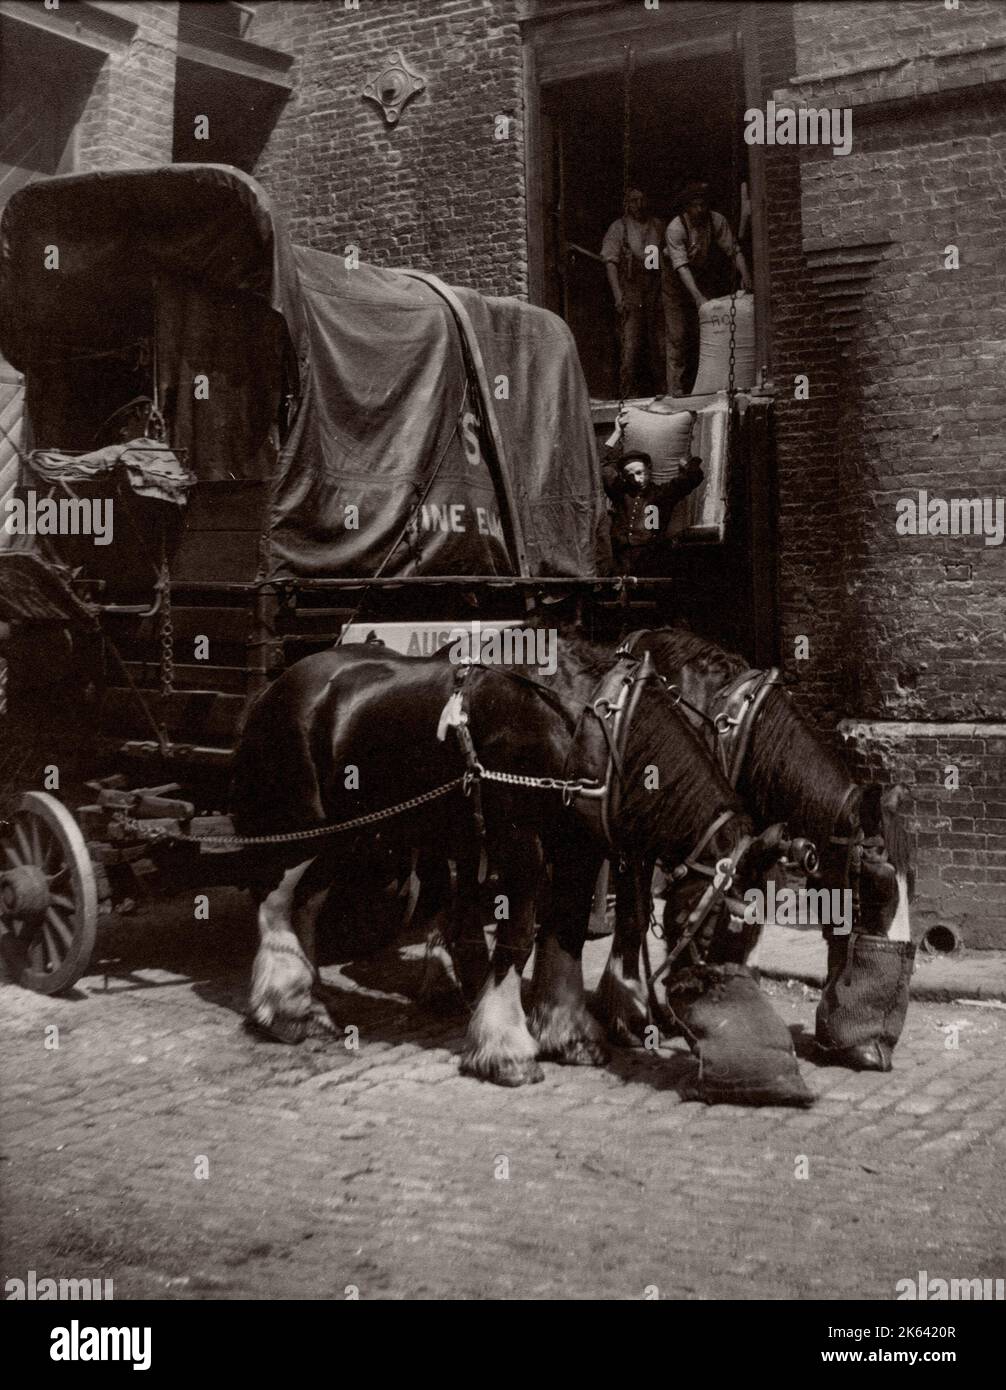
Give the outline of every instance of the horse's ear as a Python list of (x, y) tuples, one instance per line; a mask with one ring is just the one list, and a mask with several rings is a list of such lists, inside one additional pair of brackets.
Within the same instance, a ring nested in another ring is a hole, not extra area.
[(862, 786), (862, 797), (860, 805), (860, 820), (864, 834), (868, 838), (878, 835), (882, 833), (882, 816), (881, 801), (883, 793), (883, 787), (878, 783), (869, 783)]

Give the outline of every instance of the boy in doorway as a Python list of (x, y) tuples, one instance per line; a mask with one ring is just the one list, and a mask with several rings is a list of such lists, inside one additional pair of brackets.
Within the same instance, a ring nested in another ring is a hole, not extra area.
[(668, 557), (664, 540), (674, 506), (703, 482), (701, 458), (693, 457), (679, 467), (678, 476), (659, 486), (652, 481), (652, 460), (647, 452), (635, 449), (621, 450), (628, 412), (622, 411), (616, 422), (616, 429), (606, 451), (608, 460), (602, 469), (604, 488), (612, 504), (611, 531), (616, 570), (623, 574), (656, 577), (666, 574)]

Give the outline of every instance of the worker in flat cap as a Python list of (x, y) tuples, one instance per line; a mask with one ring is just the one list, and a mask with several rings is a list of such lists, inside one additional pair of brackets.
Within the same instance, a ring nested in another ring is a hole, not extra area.
[(689, 330), (695, 331), (697, 311), (708, 299), (731, 293), (739, 280), (743, 290), (751, 290), (750, 275), (743, 253), (737, 243), (726, 217), (710, 208), (708, 186), (704, 181), (691, 181), (682, 188), (675, 202), (677, 213), (666, 226), (664, 249), (672, 274), (665, 292), (665, 348), (667, 363), (668, 391), (673, 395), (683, 395), (686, 347)]
[(616, 569), (619, 573), (643, 576), (658, 576), (666, 571), (667, 554), (663, 543), (674, 506), (703, 482), (702, 459), (693, 456), (680, 465), (677, 476), (662, 484), (653, 482), (651, 456), (645, 451), (623, 446), (628, 413), (624, 409), (617, 418), (615, 432), (609, 442), (602, 474), (605, 490), (611, 502), (611, 533)]

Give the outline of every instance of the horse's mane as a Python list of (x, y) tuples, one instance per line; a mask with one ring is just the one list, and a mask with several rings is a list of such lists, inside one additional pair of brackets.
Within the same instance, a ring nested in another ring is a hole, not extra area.
[[(841, 760), (834, 754), (795, 708), (781, 689), (770, 689), (754, 728), (741, 786), (759, 822), (787, 821), (791, 827), (822, 844), (854, 810), (855, 783)], [(690, 665), (699, 676), (722, 677), (723, 685), (750, 668), (742, 656), (725, 651), (688, 630), (667, 627), (651, 634), (648, 644), (661, 671)]]
[(793, 706), (782, 689), (770, 690), (754, 730), (743, 780), (759, 813), (769, 820), (787, 820), (790, 825), (822, 846), (841, 824), (848, 826), (858, 807), (858, 789), (845, 765), (825, 744)]
[(591, 640), (575, 625), (558, 630), (562, 655), (573, 671), (579, 674), (595, 676), (599, 678), (610, 669), (616, 660), (615, 649), (611, 644), (600, 644)]
[[(629, 732), (623, 769), (622, 803), (619, 819), (635, 851), (645, 855), (659, 855), (678, 845), (688, 849), (720, 810), (729, 809), (743, 815), (742, 802), (718, 770), (693, 730), (660, 687), (651, 682), (642, 691)], [(558, 670), (550, 676), (534, 668), (506, 668), (515, 675), (529, 676), (541, 695), (564, 701), (578, 716), (600, 679), (612, 669), (616, 659), (614, 646), (593, 642), (575, 625), (561, 629)], [(650, 787), (653, 767), (659, 769), (659, 787)]]
[[(631, 726), (624, 759), (621, 819), (635, 849), (644, 855), (663, 855), (675, 844), (689, 851), (699, 835), (722, 809), (744, 814), (741, 801), (710, 758), (693, 730), (672, 704), (660, 686), (651, 683), (643, 689)], [(652, 787), (652, 769), (659, 769), (660, 787)]]
[(914, 898), (916, 881), (915, 855), (906, 817), (899, 811), (893, 811), (883, 808), (882, 815), (884, 842), (888, 860), (897, 872), (904, 875), (910, 901)]
[(679, 627), (653, 629), (648, 635), (648, 645), (659, 667), (681, 667), (692, 664), (699, 675), (721, 676), (724, 683), (748, 669), (748, 663), (739, 655), (725, 650), (688, 629)]

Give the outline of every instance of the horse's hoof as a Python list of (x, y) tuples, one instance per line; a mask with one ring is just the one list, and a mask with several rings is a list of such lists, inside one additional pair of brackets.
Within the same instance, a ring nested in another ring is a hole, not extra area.
[(322, 1009), (314, 1009), (307, 1023), (306, 1034), (312, 1037), (329, 1038), (338, 1033), (339, 1029), (326, 1010)]
[(891, 1049), (879, 1039), (843, 1048), (831, 1048), (818, 1043), (817, 1047), (818, 1059), (823, 1065), (842, 1066), (855, 1071), (865, 1071), (888, 1072), (892, 1070)]
[(601, 1021), (606, 1025), (606, 1035), (610, 1043), (621, 1048), (632, 1048), (637, 1047), (645, 1040), (645, 1029), (647, 1024), (641, 1020), (626, 1020), (622, 1015)]
[(556, 1044), (539, 1049), (539, 1057), (569, 1066), (584, 1066), (603, 1067), (610, 1061), (610, 1051), (603, 1041), (597, 1038), (585, 1036), (578, 1036), (565, 1039)]
[(538, 1057), (565, 1065), (603, 1066), (611, 1059), (601, 1027), (589, 1013), (558, 1010), (539, 1013), (533, 1010), (528, 1020), (531, 1033), (538, 1041)]
[(462, 1054), (460, 1065), (460, 1073), (501, 1086), (512, 1087), (538, 1083), (544, 1080), (544, 1070), (535, 1058), (501, 1057), (478, 1052)]
[(277, 1041), (290, 1045), (296, 1045), (302, 1042), (308, 1034), (310, 1018), (291, 1018), (276, 1015), (266, 1022), (252, 1015), (245, 1020), (246, 1029), (270, 1041)]
[(648, 1009), (633, 992), (621, 985), (602, 978), (601, 984), (589, 1004), (592, 1015), (600, 1022), (609, 1041), (618, 1046), (631, 1048), (639, 1045), (646, 1039), (646, 1030), (652, 1021)]

